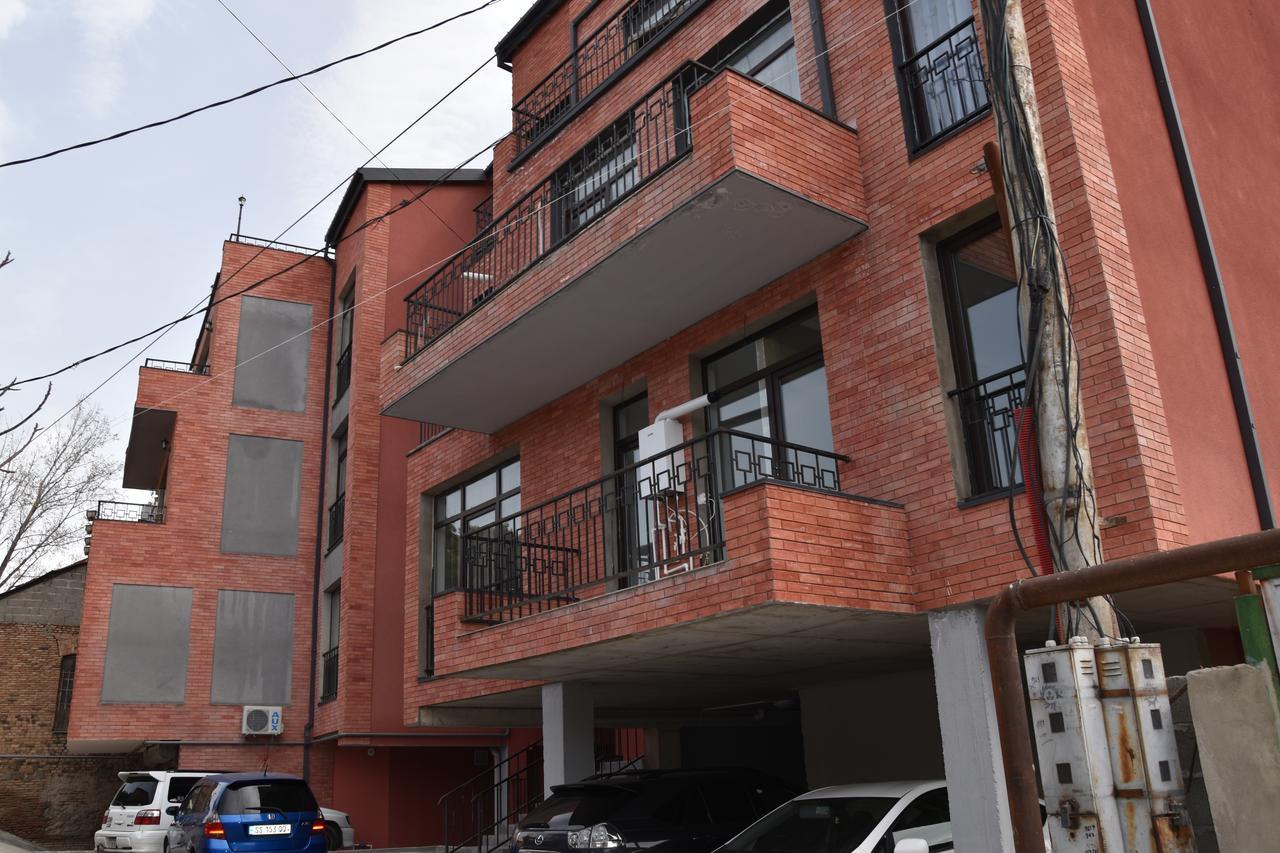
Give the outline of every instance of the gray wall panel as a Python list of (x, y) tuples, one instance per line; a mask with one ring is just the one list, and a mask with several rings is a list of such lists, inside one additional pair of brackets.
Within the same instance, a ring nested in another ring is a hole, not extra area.
[(292, 643), (293, 595), (235, 590), (219, 590), (215, 634), (211, 702), (219, 704), (245, 704), (286, 705), (290, 700)]
[(288, 556), (295, 555), (297, 551), (303, 443), (299, 441), (232, 434), (229, 438), (220, 549), (225, 552)]
[(233, 397), (233, 405), (288, 411), (304, 411), (306, 400), (312, 305), (246, 296), (241, 301)]
[(113, 588), (101, 697), (101, 702), (180, 703), (184, 702), (189, 644), (192, 592), (189, 588), (115, 584)]

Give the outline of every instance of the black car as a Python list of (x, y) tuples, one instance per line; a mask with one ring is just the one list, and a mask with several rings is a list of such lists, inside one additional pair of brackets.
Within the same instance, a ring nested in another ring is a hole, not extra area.
[(614, 851), (646, 849), (646, 853), (708, 853), (794, 795), (786, 786), (769, 776), (747, 770), (723, 770), (677, 770), (629, 771), (551, 788), (553, 793), (521, 822), (512, 840), (512, 853)]

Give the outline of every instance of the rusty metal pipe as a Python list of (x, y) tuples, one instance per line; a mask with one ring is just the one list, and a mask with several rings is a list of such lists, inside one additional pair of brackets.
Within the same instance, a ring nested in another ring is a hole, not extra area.
[(1168, 551), (1123, 558), (1089, 568), (1019, 580), (1006, 587), (992, 602), (984, 623), (1002, 756), (1016, 853), (1044, 853), (1044, 848), (1031, 739), (1015, 630), (1017, 614), (1038, 608), (1218, 574), (1249, 570), (1280, 562), (1280, 530), (1274, 529)]

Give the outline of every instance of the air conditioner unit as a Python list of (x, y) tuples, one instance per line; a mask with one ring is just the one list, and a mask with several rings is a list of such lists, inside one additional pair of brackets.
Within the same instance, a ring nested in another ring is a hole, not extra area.
[(242, 713), (242, 735), (258, 735), (277, 736), (281, 734), (283, 729), (282, 706), (243, 706)]

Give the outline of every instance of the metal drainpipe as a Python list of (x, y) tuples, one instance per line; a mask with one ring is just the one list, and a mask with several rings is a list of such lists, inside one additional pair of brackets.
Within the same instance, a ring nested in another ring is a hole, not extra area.
[(326, 473), (331, 382), (333, 333), (333, 309), (336, 292), (336, 246), (334, 256), (330, 261), (331, 275), (329, 299), (330, 322), (326, 323), (326, 337), (324, 387), (322, 410), (320, 471), (321, 479), (318, 490), (311, 611), (308, 704), (307, 722), (304, 727), (302, 777), (309, 782), (311, 749), (315, 719), (319, 604), (320, 584), (323, 562), (323, 535), (326, 494)]
[(986, 616), (985, 632), (1016, 853), (1044, 853), (1032, 744), (1015, 630), (1016, 616), (1025, 611), (1100, 596), (1237, 571), (1245, 571), (1280, 562), (1280, 530), (1274, 529), (1167, 551), (1125, 558), (1088, 568), (1018, 580), (1004, 589), (994, 600)]
[(1242, 364), (1217, 259), (1178, 107), (1172, 90), (1167, 66), (1149, 0), (1135, 0), (1148, 56), (1176, 165), (1215, 322), (1251, 483), (1260, 526), (1263, 530), (1275, 527), (1268, 485), (1255, 423), (1244, 377)]

